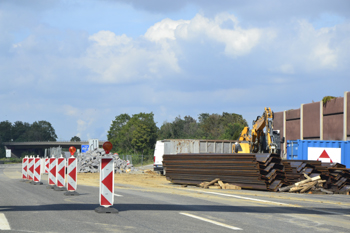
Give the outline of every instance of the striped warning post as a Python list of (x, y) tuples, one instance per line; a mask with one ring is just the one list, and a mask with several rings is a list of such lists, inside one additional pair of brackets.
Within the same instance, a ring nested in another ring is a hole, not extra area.
[(67, 190), (70, 191), (75, 191), (77, 188), (77, 160), (75, 157), (72, 157), (68, 158), (68, 163), (67, 176), (68, 174), (67, 181)]
[(49, 172), (49, 167), (50, 163), (49, 162), (49, 158), (45, 158), (45, 169), (44, 173), (48, 174)]
[(26, 179), (24, 180), (28, 179), (27, 176), (28, 160), (28, 156), (25, 156), (22, 160), (22, 179)]
[(28, 168), (27, 172), (28, 176), (28, 180), (33, 181), (34, 169), (34, 159), (31, 155), (30, 158), (28, 160)]
[(39, 183), (41, 179), (41, 157), (40, 159), (38, 155), (37, 158), (34, 159), (34, 164), (35, 162), (34, 169), (34, 182), (38, 182)]
[(113, 205), (114, 201), (114, 163), (113, 158), (109, 158), (104, 157), (106, 158), (101, 158), (100, 173), (100, 198), (99, 196), (100, 205), (104, 207), (108, 207)]
[(112, 143), (108, 141), (103, 144), (103, 148), (105, 151), (106, 157), (102, 157), (101, 159), (100, 168), (100, 187), (99, 198), (100, 206), (95, 209), (95, 212), (100, 213), (118, 213), (118, 210), (112, 207), (114, 203), (114, 160), (113, 158), (108, 156), (109, 153), (113, 147)]
[(53, 157), (49, 159), (49, 171), (48, 182), (50, 186), (52, 186), (56, 185), (56, 169), (57, 159)]
[(67, 161), (68, 166), (67, 167), (67, 189), (68, 191), (64, 193), (64, 195), (69, 196), (76, 196), (80, 195), (77, 191), (76, 193), (77, 185), (77, 159), (73, 156), (73, 152), (72, 155)]
[(57, 187), (65, 187), (65, 176), (66, 162), (65, 158), (62, 157), (57, 159), (57, 175), (56, 173), (57, 184), (56, 182)]

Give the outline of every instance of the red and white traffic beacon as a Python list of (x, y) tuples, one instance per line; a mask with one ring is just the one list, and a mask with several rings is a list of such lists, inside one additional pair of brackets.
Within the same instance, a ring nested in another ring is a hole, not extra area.
[(38, 185), (42, 185), (43, 183), (41, 181), (41, 159), (38, 154), (36, 159), (35, 157), (34, 160), (34, 170), (33, 181), (35, 181), (31, 184)]
[(34, 157), (31, 155), (28, 160), (28, 169), (27, 171), (29, 183), (32, 183), (34, 178), (33, 179), (34, 171)]
[(49, 158), (45, 157), (45, 167), (44, 172), (45, 174), (49, 174)]
[(113, 147), (112, 143), (108, 141), (103, 144), (103, 148), (105, 151), (105, 156), (101, 158), (100, 169), (100, 182), (99, 201), (100, 207), (95, 208), (95, 212), (100, 213), (118, 213), (118, 210), (112, 207), (114, 203), (114, 161), (113, 157), (110, 156), (109, 153)]
[(64, 195), (69, 196), (73, 196), (80, 195), (77, 191), (76, 193), (77, 185), (77, 160), (74, 156), (75, 151), (76, 153), (76, 148), (72, 146), (69, 149), (70, 154), (71, 152), (71, 156), (67, 161), (68, 166), (67, 167), (67, 189), (68, 191), (64, 193)]
[(48, 189), (54, 189), (54, 188), (56, 185), (56, 169), (57, 159), (56, 159), (53, 154), (51, 158), (49, 158), (49, 168), (48, 183), (49, 185), (45, 187)]
[(22, 160), (22, 181), (26, 181), (28, 178), (27, 169), (28, 171), (28, 156), (26, 155)]
[(59, 158), (57, 158), (56, 177), (56, 185), (54, 188), (55, 191), (67, 191), (65, 186), (66, 170), (66, 160), (61, 154), (61, 157)]

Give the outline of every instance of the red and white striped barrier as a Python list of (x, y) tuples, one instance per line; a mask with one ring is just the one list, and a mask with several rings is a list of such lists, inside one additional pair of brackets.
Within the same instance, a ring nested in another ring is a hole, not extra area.
[(57, 159), (57, 169), (56, 180), (57, 178), (56, 185), (57, 187), (53, 188), (57, 191), (61, 191), (66, 190), (65, 187), (65, 182), (66, 166), (66, 162), (65, 158), (62, 157)]
[(28, 160), (28, 168), (27, 172), (28, 176), (28, 180), (33, 181), (34, 169), (34, 159), (31, 155), (30, 158)]
[(27, 180), (25, 179), (29, 179), (27, 177), (28, 161), (28, 156), (25, 156), (22, 160), (22, 179)]
[(77, 160), (76, 158), (72, 156), (73, 157), (68, 158), (68, 163), (67, 176), (68, 174), (67, 181), (67, 190), (70, 191), (76, 191), (77, 187)]
[(104, 207), (108, 207), (113, 206), (114, 200), (114, 163), (113, 158), (109, 158), (105, 157), (101, 159), (100, 172), (100, 195), (99, 202), (100, 200), (100, 205)]
[(34, 164), (35, 162), (34, 169), (34, 182), (43, 184), (39, 181), (41, 181), (41, 159), (38, 154), (37, 158), (34, 159)]
[(56, 185), (56, 169), (57, 159), (53, 157), (49, 159), (49, 171), (48, 182), (51, 187), (52, 185), (52, 187)]
[(108, 141), (103, 144), (103, 149), (105, 150), (106, 156), (101, 158), (100, 171), (100, 186), (99, 199), (100, 207), (95, 208), (95, 212), (100, 213), (118, 213), (118, 210), (112, 207), (114, 203), (114, 160), (113, 158), (108, 156), (108, 155), (114, 145)]
[(49, 162), (49, 158), (45, 158), (45, 169), (44, 173), (48, 174), (49, 172), (49, 167), (50, 163)]

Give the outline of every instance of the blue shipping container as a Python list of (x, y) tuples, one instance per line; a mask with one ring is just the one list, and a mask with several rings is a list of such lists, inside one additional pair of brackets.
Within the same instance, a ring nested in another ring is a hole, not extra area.
[(348, 168), (350, 168), (350, 141), (337, 141), (315, 140), (296, 140), (292, 141), (288, 140), (287, 143), (287, 160), (319, 160), (325, 162), (331, 162), (336, 163), (336, 162), (344, 164)]

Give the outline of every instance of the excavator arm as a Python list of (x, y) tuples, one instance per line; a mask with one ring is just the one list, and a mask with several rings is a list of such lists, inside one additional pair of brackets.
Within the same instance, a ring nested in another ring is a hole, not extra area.
[(257, 117), (257, 118), (253, 123), (252, 130), (249, 136), (249, 127), (245, 127), (242, 131), (239, 140), (240, 142), (232, 146), (232, 151), (236, 153), (278, 153), (278, 149), (281, 147), (275, 142), (276, 134), (274, 136), (273, 125), (274, 114), (270, 107), (266, 108), (266, 106), (262, 115)]

